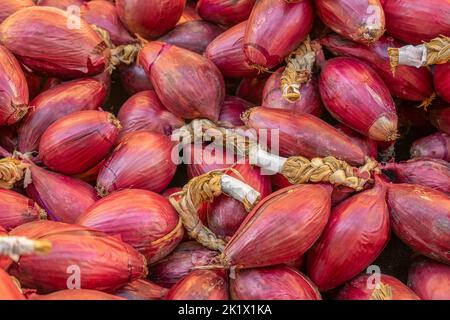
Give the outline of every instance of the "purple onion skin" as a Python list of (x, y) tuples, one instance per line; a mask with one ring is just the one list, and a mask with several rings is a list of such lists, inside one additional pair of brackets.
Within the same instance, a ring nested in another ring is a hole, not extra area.
[(388, 195), (387, 199), (390, 212), (392, 227), (396, 235), (412, 249), (422, 254), (435, 260), (450, 264), (450, 197), (446, 194), (428, 187), (411, 184), (388, 184)]
[(301, 98), (294, 102), (292, 102), (284, 98), (282, 94), (281, 83), (280, 82), (284, 68), (280, 67), (276, 72), (271, 75), (264, 86), (262, 107), (264, 107), (289, 110), (295, 112), (302, 112), (311, 114), (320, 117), (324, 110), (321, 101), (317, 83), (314, 79), (301, 86), (300, 90)]
[(257, 105), (262, 105), (264, 87), (268, 77), (251, 77), (249, 78), (243, 78), (240, 83), (236, 91), (235, 95), (243, 99), (251, 102)]
[(402, 99), (414, 101), (421, 101), (430, 97), (433, 93), (433, 85), (430, 71), (425, 67), (419, 68), (404, 66), (398, 66), (396, 70), (395, 74), (392, 73), (387, 49), (390, 47), (401, 47), (403, 44), (391, 37), (383, 36), (377, 41), (368, 46), (352, 42), (337, 35), (332, 34), (321, 39), (320, 43), (336, 55), (348, 56), (360, 59), (369, 64), (378, 74), (382, 78), (392, 95)]
[(214, 39), (207, 47), (205, 53), (205, 57), (212, 61), (219, 69), (224, 76), (228, 78), (236, 78), (257, 76), (258, 72), (257, 69), (251, 67), (248, 63), (243, 50), (243, 40), (247, 22), (245, 21), (230, 28)]
[(142, 91), (153, 90), (153, 86), (147, 76), (146, 72), (142, 67), (137, 64), (133, 64), (129, 66), (124, 65), (120, 65), (118, 69), (119, 70), (120, 80), (122, 85), (129, 95), (133, 95), (134, 94)]
[(210, 263), (211, 259), (217, 255), (217, 252), (208, 249), (194, 241), (182, 242), (170, 255), (155, 263), (150, 266), (150, 279), (154, 282), (166, 288), (170, 288), (171, 287), (195, 269), (195, 267), (204, 266)]
[(118, 118), (122, 126), (121, 135), (129, 132), (138, 131), (152, 131), (170, 136), (174, 130), (184, 125), (184, 121), (173, 114), (164, 107), (154, 91), (143, 91), (136, 94), (131, 97), (124, 103), (119, 112)]
[(178, 25), (171, 31), (158, 39), (158, 41), (165, 42), (197, 53), (202, 54), (211, 42), (225, 30), (220, 27), (205, 21), (191, 21)]
[(412, 145), (410, 152), (412, 158), (427, 157), (438, 159), (441, 159), (446, 161), (450, 161), (450, 136), (445, 133), (438, 132), (431, 135), (420, 139), (415, 141)]
[(428, 300), (450, 300), (450, 266), (422, 257), (418, 257), (412, 264), (409, 269), (408, 278), (408, 285), (421, 299)]
[(322, 300), (321, 296), (315, 284), (304, 275), (293, 268), (281, 265), (280, 266), (242, 270), (237, 271), (235, 278), (231, 278), (230, 283), (230, 292), (232, 300)]
[(33, 6), (34, 4), (33, 0), (2, 0), (2, 3), (0, 9), (0, 24), (8, 17), (17, 11), (23, 8)]
[(237, 127), (245, 125), (240, 118), (240, 116), (243, 112), (249, 108), (254, 106), (252, 103), (238, 97), (232, 96), (226, 96), (224, 102), (222, 106), (221, 111), (219, 118), (219, 122), (224, 126), (229, 127)]
[(438, 94), (446, 101), (450, 103), (450, 63), (445, 63), (447, 64), (436, 65), (434, 71), (434, 85)]
[(237, 24), (245, 20), (247, 20), (250, 15), (256, 0), (200, 0), (197, 4), (197, 12), (204, 20), (213, 22), (222, 25), (227, 25), (229, 26)]
[(417, 158), (411, 160), (399, 163), (388, 163), (382, 166), (382, 169), (389, 171), (395, 174), (395, 181), (402, 183), (416, 184), (429, 187), (439, 191), (441, 191), (450, 195), (450, 163), (446, 161), (432, 158)]
[(354, 58), (335, 58), (328, 61), (322, 70), (319, 83), (322, 100), (325, 106), (328, 110), (337, 120), (360, 133), (374, 140), (381, 141), (396, 140), (398, 120), (395, 105), (387, 87), (379, 76), (371, 67), (359, 60)]
[(314, 17), (314, 10), (312, 1), (306, 0), (293, 3), (288, 3), (284, 0), (261, 0), (256, 3), (249, 18), (244, 38), (244, 51), (249, 63), (258, 67), (270, 69), (280, 64), (287, 55), (300, 45), (312, 29)]
[(87, 78), (59, 84), (55, 87), (45, 91), (32, 100), (31, 104), (33, 107), (24, 119), (19, 128), (18, 133), (19, 134), (18, 145), (19, 151), (23, 153), (28, 152), (37, 151), (40, 139), (46, 129), (57, 120), (65, 116), (78, 111), (89, 110), (94, 110), (100, 108), (104, 102), (106, 97), (106, 90), (99, 82), (93, 79)]

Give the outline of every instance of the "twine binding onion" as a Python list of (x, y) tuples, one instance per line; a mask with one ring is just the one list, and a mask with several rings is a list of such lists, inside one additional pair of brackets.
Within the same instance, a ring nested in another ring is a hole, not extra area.
[(38, 253), (46, 253), (50, 251), (52, 247), (50, 241), (40, 240), (32, 240), (25, 237), (11, 236), (7, 236), (3, 237), (0, 237), (0, 256), (7, 256), (17, 262), (22, 255), (26, 255)]

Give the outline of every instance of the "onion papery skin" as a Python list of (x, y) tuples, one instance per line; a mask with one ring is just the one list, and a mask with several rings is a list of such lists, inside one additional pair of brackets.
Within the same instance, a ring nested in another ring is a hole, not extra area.
[(84, 226), (79, 225), (53, 221), (49, 220), (41, 220), (24, 224), (12, 230), (10, 233), (11, 236), (21, 236), (26, 237), (30, 239), (38, 239), (42, 237), (57, 234), (73, 233), (76, 234), (91, 234), (97, 232)]
[(265, 107), (279, 109), (283, 109), (299, 113), (300, 112), (308, 113), (319, 117), (324, 111), (321, 101), (317, 81), (312, 80), (302, 85), (299, 91), (301, 96), (297, 101), (293, 102), (284, 98), (281, 87), (281, 78), (285, 67), (281, 67), (276, 72), (271, 75), (264, 86), (262, 107)]
[(133, 38), (126, 29), (122, 23), (118, 15), (117, 10), (114, 4), (108, 1), (98, 0), (84, 3), (81, 8), (81, 15), (84, 20), (90, 24), (103, 29), (107, 31), (110, 37), (111, 41), (114, 45), (124, 45), (135, 42)]
[(129, 283), (125, 286), (114, 293), (117, 296), (124, 298), (128, 300), (162, 300), (167, 293), (167, 289), (159, 286), (149, 281), (143, 279), (139, 279)]
[(25, 300), (25, 298), (17, 285), (12, 279), (8, 273), (0, 268), (0, 300)]
[(177, 25), (173, 30), (158, 39), (158, 41), (165, 42), (203, 55), (203, 53), (211, 42), (225, 30), (220, 27), (205, 21), (192, 21)]
[[(51, 242), (52, 246), (51, 251), (44, 255), (34, 255), (22, 256), (18, 262), (10, 267), (11, 274), (18, 278), (24, 287), (36, 288), (40, 293), (44, 293), (67, 289), (69, 285), (78, 284), (80, 289), (88, 289), (104, 291), (112, 291), (123, 286), (129, 282), (147, 276), (147, 270), (145, 258), (130, 246), (117, 239), (94, 230), (71, 230), (68, 226), (67, 231), (50, 231), (47, 235), (43, 234), (38, 238), (32, 238)], [(75, 279), (78, 271), (79, 283)]]
[(445, 133), (450, 134), (450, 107), (445, 107), (447, 108), (441, 108), (433, 110), (430, 113), (430, 118), (433, 125), (440, 131)]
[(125, 300), (125, 299), (117, 296), (100, 291), (94, 290), (85, 289), (71, 290), (67, 289), (44, 295), (31, 295), (27, 300)]
[(440, 65), (436, 65), (434, 71), (434, 85), (438, 94), (445, 100), (450, 103), (450, 63)]
[(446, 0), (430, 0), (426, 1), (418, 0), (387, 0), (382, 3), (386, 20), (386, 28), (388, 33), (398, 39), (411, 44), (417, 45), (430, 40), (441, 35), (449, 35), (450, 25), (450, 1)]
[(120, 80), (122, 85), (129, 95), (134, 95), (134, 94), (142, 91), (153, 90), (153, 86), (148, 78), (146, 73), (142, 67), (135, 63), (128, 66), (126, 65), (120, 65), (118, 69), (119, 70)]
[(161, 192), (166, 188), (174, 176), (177, 166), (172, 162), (171, 155), (174, 144), (168, 137), (157, 133), (149, 132), (134, 132), (126, 135), (107, 160), (99, 173), (97, 181), (97, 187), (101, 195), (106, 195), (114, 191), (129, 188), (143, 189), (156, 192)]
[(219, 117), (219, 121), (222, 126), (228, 127), (232, 128), (233, 127), (237, 127), (245, 125), (240, 118), (240, 115), (249, 108), (254, 106), (254, 104), (243, 99), (238, 97), (232, 96), (226, 96), (223, 104), (221, 108), (221, 112)]
[(13, 125), (22, 119), (28, 111), (29, 94), (27, 81), (25, 76), (19, 63), (10, 51), (4, 46), (0, 45), (0, 125)]
[(120, 235), (122, 241), (132, 246), (142, 254), (144, 255), (149, 263), (155, 262), (161, 259), (170, 253), (179, 243), (183, 237), (184, 230), (180, 222), (180, 218), (167, 199), (160, 195), (146, 190), (131, 189), (116, 192), (100, 200), (89, 208), (77, 219), (76, 223), (93, 229), (98, 230), (110, 235)]
[(0, 24), (8, 17), (14, 13), (24, 8), (34, 6), (34, 4), (33, 0), (3, 0), (2, 3), (0, 10)]
[(296, 49), (311, 31), (314, 18), (313, 5), (310, 0), (306, 0), (294, 3), (288, 3), (284, 0), (264, 0), (256, 2), (248, 21), (244, 37), (244, 51), (249, 64), (253, 65), (260, 69), (270, 69), (281, 63), (286, 56)]
[(261, 201), (249, 214), (226, 246), (223, 253), (223, 259), (227, 265), (243, 269), (276, 265), (293, 261), (305, 253), (318, 239), (325, 228), (329, 217), (331, 204), (331, 186), (325, 185), (309, 185), (298, 185), (282, 189), (270, 195)]
[[(12, 262), (12, 261), (9, 257), (5, 256), (0, 256), (0, 271), (1, 273), (1, 269), (6, 270)], [(3, 228), (0, 224), (0, 237), (4, 236), (8, 236), (8, 233), (5, 228)]]
[[(12, 153), (17, 149), (18, 139), (17, 134), (17, 130), (16, 126), (1, 126), (0, 129), (0, 146), (5, 149), (6, 152)], [(10, 155), (1, 155), (4, 157), (8, 157)]]
[(76, 19), (77, 28), (68, 29), (67, 25), (73, 17), (67, 12), (56, 8), (35, 6), (20, 10), (5, 20), (0, 26), (0, 41), (17, 57), (19, 61), (38, 74), (53, 76), (59, 78), (75, 78), (99, 74), (109, 65), (110, 51), (107, 46), (97, 33), (82, 19)]
[(168, 256), (150, 266), (150, 279), (154, 282), (166, 288), (170, 288), (183, 278), (193, 271), (194, 271), (196, 267), (208, 265), (213, 258), (217, 255), (217, 252), (208, 249), (194, 241), (182, 242), (169, 256)]
[(227, 275), (225, 271), (221, 269), (216, 269), (214, 270), (196, 270), (191, 273), (181, 280), (174, 286), (170, 289), (165, 298), (167, 300), (227, 300), (229, 299)]
[(320, 43), (336, 55), (353, 57), (362, 60), (371, 66), (382, 79), (392, 94), (399, 98), (414, 101), (421, 101), (430, 97), (433, 93), (433, 83), (430, 71), (425, 67), (417, 68), (409, 66), (399, 65), (396, 69), (395, 73), (393, 74), (390, 66), (390, 62), (388, 54), (388, 48), (397, 48), (404, 45), (391, 37), (383, 36), (377, 41), (368, 46), (352, 42), (337, 35), (328, 35), (321, 39)]
[(95, 188), (83, 181), (60, 174), (51, 172), (32, 164), (30, 168), (32, 183), (27, 186), (26, 190), (29, 196), (37, 202), (47, 213), (50, 219), (69, 223), (73, 223), (78, 217), (82, 213), (97, 200), (97, 194)]
[(408, 278), (408, 285), (421, 299), (428, 300), (450, 300), (450, 266), (445, 264), (439, 263), (435, 261), (421, 257), (418, 257), (412, 264), (409, 269)]
[(353, 142), (350, 138), (322, 120), (312, 115), (304, 113), (298, 113), (294, 114), (288, 110), (284, 110), (268, 108), (255, 108), (250, 110), (250, 114), (245, 122), (248, 127), (257, 130), (264, 129), (268, 129), (268, 146), (271, 146), (271, 137), (270, 130), (279, 130), (279, 150), (281, 155), (287, 157), (301, 155), (308, 158), (318, 157), (333, 156), (339, 159), (347, 161), (353, 164), (362, 164), (365, 160), (365, 155), (363, 150)]
[(49, 6), (58, 8), (63, 10), (67, 10), (70, 6), (76, 6), (80, 7), (84, 4), (85, 0), (36, 0), (36, 4), (40, 6)]
[(279, 266), (242, 270), (237, 271), (235, 278), (230, 280), (230, 293), (233, 300), (322, 300), (321, 296), (315, 284), (304, 275), (293, 268), (281, 265)]
[(204, 20), (209, 21), (216, 23), (220, 25), (225, 25), (229, 26), (237, 24), (243, 21), (248, 19), (251, 13), (256, 0), (201, 0), (197, 2), (197, 12)]
[(129, 132), (140, 131), (151, 131), (170, 136), (174, 130), (183, 126), (184, 125), (184, 121), (167, 110), (162, 104), (154, 90), (150, 91), (144, 91), (137, 93), (128, 99), (122, 106), (118, 114), (118, 118), (122, 126), (121, 135)]
[(375, 141), (358, 133), (346, 126), (342, 124), (338, 124), (334, 126), (340, 131), (345, 134), (353, 140), (355, 144), (356, 144), (361, 147), (361, 148), (365, 153), (367, 155), (372, 158), (377, 158), (378, 152), (378, 146), (377, 141)]
[(323, 234), (308, 255), (307, 264), (309, 277), (319, 287), (320, 291), (326, 291), (335, 288), (356, 276), (371, 264), (378, 256), (388, 243), (390, 236), (389, 213), (385, 198), (387, 188), (383, 185), (376, 185), (372, 189), (359, 193), (344, 201), (332, 209), (330, 220)]
[(1, 189), (0, 192), (0, 225), (6, 229), (6, 230), (10, 230), (22, 224), (33, 221), (45, 218), (46, 216), (45, 211), (42, 210), (37, 203), (30, 199), (14, 191), (6, 190)]
[(112, 114), (102, 111), (89, 110), (72, 113), (56, 121), (46, 129), (41, 138), (39, 144), (39, 157), (45, 165), (54, 170), (65, 174), (72, 175), (82, 173), (92, 168), (105, 158), (114, 146), (115, 141), (119, 134), (121, 127), (118, 121)]
[(432, 158), (416, 158), (408, 161), (397, 163), (389, 163), (381, 167), (385, 170), (394, 173), (396, 182), (414, 184), (425, 186), (441, 191), (450, 195), (450, 163), (446, 161)]
[(196, 2), (190, 2), (188, 1), (178, 22), (177, 25), (190, 21), (198, 21), (203, 19), (198, 15), (198, 14), (196, 10)]
[(250, 77), (242, 79), (236, 91), (236, 96), (253, 103), (256, 105), (261, 105), (262, 103), (264, 86), (268, 78), (267, 76), (262, 76), (258, 77)]
[(18, 129), (18, 148), (20, 152), (25, 153), (27, 152), (38, 151), (39, 142), (42, 135), (49, 126), (59, 119), (72, 113), (85, 110), (94, 110), (100, 108), (106, 99), (106, 91), (100, 82), (91, 78), (87, 78), (63, 83), (45, 91), (32, 100), (31, 104), (31, 108)]
[(251, 67), (248, 63), (243, 50), (243, 42), (245, 30), (247, 25), (247, 21), (244, 21), (230, 28), (214, 39), (207, 47), (205, 53), (205, 57), (212, 61), (220, 70), (224, 77), (232, 78), (249, 77), (256, 76), (258, 72), (256, 69)]
[(367, 45), (378, 40), (383, 34), (385, 30), (385, 18), (382, 6), (379, 0), (316, 0), (315, 2), (318, 14), (322, 21), (335, 32), (353, 41)]
[(218, 119), (220, 108), (224, 100), (225, 94), (224, 80), (220, 72), (212, 62), (205, 58), (191, 51), (161, 42), (155, 41), (145, 45), (138, 57), (138, 63), (143, 67), (152, 83), (157, 94), (164, 106), (174, 114), (185, 119), (206, 118), (214, 121)]
[(156, 38), (171, 30), (176, 25), (182, 14), (187, 0), (149, 0), (145, 1), (137, 0), (117, 0), (116, 3), (117, 10), (120, 18), (129, 31), (134, 34), (138, 34), (142, 37), (149, 39)]
[(450, 260), (450, 197), (442, 192), (423, 186), (411, 184), (388, 184), (388, 202), (393, 230), (398, 237), (406, 244), (414, 250), (433, 259), (449, 264)]
[[(203, 224), (203, 225), (207, 225), (207, 208), (209, 204), (207, 203), (203, 203), (197, 212), (198, 215)], [(174, 188), (169, 188), (163, 191), (161, 194), (162, 195), (168, 199), (169, 199), (170, 195), (182, 191), (182, 188), (176, 187), (172, 187)], [(188, 240), (189, 236), (185, 232), (185, 240)]]
[[(337, 296), (337, 300), (377, 300), (373, 296), (376, 289), (375, 285), (371, 279), (372, 275), (361, 275), (346, 284), (339, 292)], [(400, 280), (388, 275), (380, 274), (380, 286), (388, 286), (391, 290), (391, 295), (385, 299), (379, 299), (382, 300), (421, 300), (418, 296), (404, 284)], [(368, 284), (372, 284), (374, 288), (369, 288)]]
[(441, 159), (446, 161), (450, 161), (450, 137), (447, 133), (438, 132), (436, 133), (417, 140), (413, 143), (410, 152), (412, 158), (427, 157), (438, 159)]
[(319, 87), (323, 103), (328, 110), (337, 120), (360, 133), (365, 135), (374, 140), (381, 141), (390, 141), (397, 139), (397, 132), (398, 118), (396, 112), (395, 105), (388, 89), (378, 74), (369, 66), (358, 59), (343, 57), (328, 60), (320, 75)]

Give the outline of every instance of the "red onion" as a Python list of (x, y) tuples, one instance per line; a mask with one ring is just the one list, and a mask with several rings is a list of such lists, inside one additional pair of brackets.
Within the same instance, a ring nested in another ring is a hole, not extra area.
[(288, 3), (284, 0), (261, 0), (256, 3), (249, 18), (244, 38), (244, 51), (249, 63), (260, 69), (270, 69), (281, 63), (285, 57), (301, 44), (311, 30), (314, 18), (313, 5), (310, 0), (306, 0), (293, 3)]
[(237, 127), (245, 125), (240, 118), (240, 115), (249, 108), (254, 106), (253, 104), (238, 97), (232, 96), (226, 96), (223, 104), (221, 108), (221, 112), (219, 117), (219, 121), (222, 126), (229, 127)]
[(177, 165), (172, 162), (171, 156), (173, 144), (168, 137), (160, 134), (149, 132), (134, 132), (127, 135), (122, 140), (105, 163), (98, 176), (97, 183), (97, 189), (102, 196), (106, 195), (114, 191), (129, 188), (145, 189), (150, 191), (159, 192), (165, 189), (172, 179), (175, 173)]
[(374, 140), (385, 141), (395, 140), (397, 137), (397, 124), (398, 120), (394, 103), (387, 87), (373, 69), (361, 61), (354, 58), (335, 58), (328, 61), (322, 71), (320, 77), (320, 93), (325, 106), (332, 115), (338, 120), (353, 129), (365, 135)]
[(39, 205), (30, 199), (16, 192), (8, 190), (0, 190), (0, 225), (7, 230), (10, 230), (22, 224), (41, 219), (46, 219), (46, 212), (40, 208)]
[(391, 37), (384, 36), (369, 46), (355, 43), (335, 35), (328, 35), (320, 40), (320, 43), (335, 54), (340, 55), (348, 56), (360, 59), (369, 64), (378, 74), (382, 78), (392, 95), (402, 99), (417, 101), (422, 101), (430, 98), (433, 93), (433, 86), (431, 74), (426, 67), (418, 68), (407, 66), (398, 66), (394, 75), (392, 72), (387, 49), (390, 47), (400, 47), (403, 45)]
[(377, 149), (378, 147), (377, 142), (356, 132), (348, 127), (342, 124), (338, 124), (334, 126), (340, 131), (345, 134), (351, 139), (352, 139), (355, 144), (361, 147), (361, 148), (369, 157), (373, 158), (377, 158), (378, 151)]
[(205, 53), (205, 57), (212, 61), (219, 69), (224, 76), (234, 78), (255, 76), (257, 74), (257, 70), (248, 65), (243, 49), (243, 40), (247, 22), (245, 21), (230, 28), (214, 39), (207, 47)]
[(259, 203), (246, 218), (227, 245), (222, 256), (223, 263), (228, 266), (236, 266), (244, 269), (248, 268), (270, 266), (294, 261), (306, 252), (316, 241), (326, 226), (330, 212), (332, 187), (325, 185), (320, 185), (307, 184), (288, 187), (271, 194)]
[(392, 172), (395, 176), (395, 181), (403, 183), (417, 184), (425, 186), (450, 194), (450, 163), (446, 161), (437, 159), (427, 158), (417, 158), (405, 162), (397, 163), (388, 163), (382, 166), (382, 169)]
[(433, 110), (430, 113), (430, 118), (432, 123), (438, 130), (448, 134), (450, 134), (450, 107), (446, 107), (441, 109), (441, 108)]
[(160, 100), (167, 109), (176, 115), (186, 119), (203, 118), (207, 118), (211, 120), (217, 120), (220, 112), (220, 107), (223, 102), (225, 94), (224, 81), (220, 72), (211, 61), (191, 51), (160, 42), (155, 41), (147, 44), (140, 52), (138, 59), (139, 64), (143, 67), (150, 79)]
[(76, 6), (80, 7), (84, 4), (85, 0), (37, 0), (35, 4), (42, 6), (50, 6), (58, 8), (63, 10), (67, 10), (69, 6)]
[(162, 196), (146, 190), (130, 189), (116, 192), (100, 200), (90, 207), (77, 219), (76, 223), (112, 235), (120, 235), (121, 239), (132, 246), (146, 257), (149, 263), (155, 262), (161, 259), (167, 255), (176, 247), (183, 237), (184, 231), (179, 216), (170, 204), (168, 200)]
[[(353, 164), (363, 164), (366, 156), (361, 148), (353, 143), (351, 139), (330, 125), (312, 115), (304, 113), (293, 114), (289, 110), (284, 110), (268, 108), (253, 108), (248, 111), (244, 118), (245, 124), (249, 127), (256, 130), (262, 129), (279, 130), (279, 147), (281, 156), (295, 156), (299, 155), (310, 158), (317, 157), (332, 156), (349, 162)], [(271, 146), (270, 135), (268, 133), (268, 145)]]
[(429, 0), (425, 1), (421, 0), (387, 0), (382, 4), (386, 18), (386, 24), (387, 32), (396, 38), (411, 44), (420, 44), (424, 41), (428, 41), (443, 34), (447, 36), (450, 29), (450, 2), (446, 0)]
[(109, 153), (113, 146), (121, 128), (120, 123), (112, 114), (102, 111), (89, 110), (85, 111), (81, 111), (70, 114), (58, 120), (48, 127), (41, 137), (39, 145), (39, 156), (45, 165), (52, 169), (69, 175), (78, 174), (90, 169), (96, 165)]
[(314, 283), (301, 273), (290, 267), (281, 265), (280, 266), (242, 270), (237, 271), (235, 278), (230, 280), (230, 293), (233, 300), (322, 300), (319, 291)]
[(261, 105), (262, 103), (264, 86), (268, 78), (267, 76), (261, 76), (263, 77), (244, 78), (240, 83), (236, 91), (236, 96), (253, 103), (256, 105)]
[(182, 15), (186, 0), (148, 0), (144, 1), (138, 0), (116, 0), (116, 6), (120, 18), (130, 32), (136, 33), (145, 38), (155, 38), (169, 31), (175, 26)]
[(131, 43), (135, 41), (128, 32), (120, 20), (115, 5), (111, 2), (100, 0), (85, 2), (81, 8), (81, 17), (90, 24), (103, 29), (107, 31), (110, 37), (111, 41), (114, 45), (121, 45)]
[(120, 65), (118, 69), (119, 71), (121, 84), (130, 96), (140, 91), (153, 90), (153, 86), (148, 78), (146, 73), (142, 67), (137, 64), (133, 64), (128, 66), (124, 65)]
[(187, 163), (187, 172), (188, 180), (198, 176), (211, 171), (221, 169), (228, 168), (234, 166), (237, 160), (234, 153), (224, 153), (224, 151), (220, 149), (215, 147), (213, 148), (204, 146), (200, 144), (197, 143), (188, 145), (183, 148), (183, 161)]
[(169, 288), (193, 271), (196, 267), (208, 265), (212, 259), (217, 255), (217, 252), (209, 250), (198, 243), (194, 241), (182, 242), (170, 255), (150, 266), (150, 279), (154, 282), (164, 287)]
[[(17, 148), (18, 141), (17, 132), (17, 128), (14, 126), (1, 126), (0, 129), (0, 145), (8, 151), (8, 152), (13, 153)], [(9, 156), (5, 156), (3, 157), (7, 157)]]
[(412, 158), (429, 157), (438, 159), (442, 159), (446, 161), (450, 161), (450, 136), (445, 133), (438, 132), (429, 136), (420, 139), (415, 141), (412, 146), (410, 152)]
[(48, 292), (67, 289), (69, 285), (82, 289), (91, 289), (105, 291), (110, 291), (122, 286), (129, 282), (147, 276), (147, 271), (145, 258), (130, 246), (122, 242), (115, 237), (107, 236), (97, 231), (77, 230), (71, 226), (65, 231), (51, 231), (47, 234), (43, 233), (37, 239), (49, 241), (52, 245), (51, 251), (44, 255), (32, 255), (22, 256), (17, 264), (13, 264), (10, 269), (11, 273), (26, 287), (35, 288), (42, 292)]
[(29, 93), (29, 100), (33, 99), (41, 92), (43, 79), (40, 77), (30, 72), (25, 71), (24, 69), (24, 74), (26, 79)]
[(16, 123), (21, 120), (28, 110), (29, 95), (27, 82), (24, 74), (19, 64), (13, 55), (9, 51), (8, 49), (0, 45), (0, 87), (2, 88), (0, 92), (0, 125), (11, 125)]
[(256, 0), (200, 0), (197, 4), (197, 11), (200, 16), (205, 20), (213, 22), (222, 25), (234, 25), (248, 19), (252, 10)]
[(3, 0), (0, 9), (0, 24), (8, 17), (14, 13), (22, 9), (23, 8), (34, 6), (34, 4), (33, 0)]
[(301, 98), (294, 102), (286, 99), (283, 96), (280, 81), (285, 67), (281, 67), (276, 72), (271, 75), (264, 86), (262, 107), (264, 107), (289, 110), (295, 112), (302, 112), (312, 114), (319, 117), (323, 112), (323, 107), (321, 102), (317, 84), (315, 80), (313, 80), (301, 86), (300, 90)]
[(32, 164), (30, 168), (31, 172), (32, 183), (26, 187), (28, 195), (36, 201), (48, 214), (52, 220), (61, 221), (69, 223), (73, 223), (81, 213), (82, 213), (97, 200), (96, 192), (94, 188), (85, 182), (66, 176), (48, 171)]
[(56, 121), (61, 118), (75, 112), (85, 110), (92, 110), (100, 108), (104, 102), (106, 97), (106, 92), (104, 87), (96, 80), (87, 78), (64, 83), (45, 91), (30, 102), (33, 107), (28, 113), (18, 130), (19, 135), (18, 148), (23, 153), (28, 152), (37, 151), (40, 139), (45, 130)]
[(150, 282), (142, 279), (139, 279), (129, 283), (124, 287), (115, 292), (114, 294), (120, 297), (124, 298), (128, 300), (159, 300), (163, 298), (167, 293), (167, 289)]
[(426, 256), (445, 263), (450, 263), (450, 197), (443, 193), (427, 187), (410, 184), (388, 184), (388, 203), (391, 214), (391, 221), (393, 229), (397, 236), (409, 246), (416, 251)]
[[(35, 6), (20, 10), (5, 20), (0, 26), (0, 40), (22, 63), (35, 72), (61, 78), (71, 78), (94, 75), (102, 72), (109, 63), (110, 51), (102, 39), (83, 19), (79, 19), (62, 10), (50, 7), (41, 7)], [(72, 21), (76, 27), (67, 28)]]
[[(2, 269), (5, 270), (7, 270), (10, 265), (13, 261), (7, 256), (1, 256), (0, 254), (0, 273)], [(0, 237), (7, 236), (8, 236), (8, 232), (0, 225)], [(0, 276), (1, 278), (1, 274)]]
[(142, 91), (129, 98), (122, 106), (118, 114), (118, 118), (122, 126), (121, 134), (136, 131), (152, 131), (170, 136), (174, 130), (183, 126), (185, 122), (167, 110), (162, 104), (154, 91)]
[(362, 275), (352, 280), (351, 282), (347, 283), (343, 289), (341, 289), (337, 297), (338, 300), (421, 300), (418, 296), (399, 280), (391, 276), (382, 274), (380, 277), (379, 289), (374, 282), (374, 275)]
[(220, 269), (214, 270), (196, 270), (191, 273), (180, 281), (170, 289), (165, 298), (167, 300), (228, 300), (229, 298), (227, 277), (225, 271)]
[(408, 281), (408, 286), (421, 298), (425, 300), (450, 300), (450, 266), (436, 262), (432, 260), (424, 258), (417, 258), (409, 268)]
[(367, 45), (376, 41), (382, 36), (385, 30), (385, 18), (382, 6), (379, 0), (316, 0), (315, 2), (318, 14), (322, 21), (334, 31), (343, 36), (353, 41)]
[(342, 284), (356, 276), (374, 261), (382, 251), (389, 240), (390, 235), (388, 207), (385, 200), (386, 194), (386, 186), (377, 184), (374, 188), (357, 194), (341, 203), (332, 210), (330, 220), (323, 234), (308, 255), (308, 274), (313, 282), (317, 284), (321, 291), (327, 291)]
[(434, 85), (438, 94), (445, 100), (450, 103), (450, 63), (440, 65), (436, 65), (434, 71)]
[(6, 272), (0, 268), (0, 300), (25, 300), (25, 298), (22, 293), (20, 289), (17, 285), (12, 279), (7, 272)]
[(213, 24), (201, 20), (199, 21), (190, 21), (178, 25), (171, 31), (158, 39), (158, 41), (165, 42), (203, 55), (203, 53), (211, 42), (224, 31), (222, 28)]
[(96, 290), (80, 289), (77, 290), (65, 290), (57, 291), (53, 293), (42, 295), (35, 294), (30, 296), (28, 300), (95, 300), (126, 300), (120, 297)]

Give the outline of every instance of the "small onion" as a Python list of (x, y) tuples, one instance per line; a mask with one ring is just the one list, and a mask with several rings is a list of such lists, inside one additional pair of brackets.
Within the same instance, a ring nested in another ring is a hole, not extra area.
[(441, 108), (433, 110), (430, 113), (430, 118), (433, 125), (440, 131), (445, 133), (450, 134), (450, 107), (445, 107), (447, 108)]
[(221, 112), (219, 117), (219, 121), (222, 126), (229, 127), (237, 127), (245, 125), (240, 118), (241, 114), (249, 108), (254, 106), (253, 104), (238, 97), (232, 96), (226, 96), (223, 104), (221, 108)]
[(422, 257), (415, 260), (409, 268), (408, 279), (408, 286), (421, 298), (425, 300), (450, 300), (450, 266), (445, 264), (439, 263)]
[(124, 298), (128, 300), (159, 300), (164, 298), (167, 293), (167, 289), (159, 286), (149, 281), (143, 279), (139, 279), (129, 283), (125, 286), (113, 293), (117, 296)]
[(150, 90), (153, 90), (153, 86), (148, 78), (146, 73), (142, 67), (137, 64), (132, 64), (128, 66), (126, 65), (120, 65), (118, 69), (121, 83), (124, 88), (130, 96), (138, 92)]
[(445, 100), (450, 103), (450, 63), (445, 63), (447, 64), (438, 65), (435, 67), (434, 74), (434, 85), (438, 94)]
[(20, 289), (17, 285), (12, 279), (7, 272), (3, 270), (0, 267), (0, 300), (25, 300), (25, 298), (22, 293)]
[(258, 77), (254, 77), (246, 78), (242, 79), (236, 91), (236, 96), (253, 103), (256, 105), (261, 105), (263, 98), (263, 92), (265, 84), (268, 78), (267, 76), (262, 76)]
[(199, 0), (197, 4), (197, 12), (204, 20), (213, 22), (222, 25), (234, 25), (248, 19), (252, 10), (256, 0)]
[(24, 8), (34, 6), (34, 4), (33, 0), (2, 0), (2, 3), (0, 7), (0, 24), (8, 17), (17, 11), (18, 11)]

